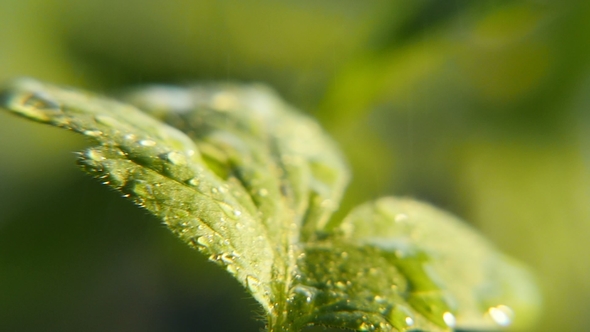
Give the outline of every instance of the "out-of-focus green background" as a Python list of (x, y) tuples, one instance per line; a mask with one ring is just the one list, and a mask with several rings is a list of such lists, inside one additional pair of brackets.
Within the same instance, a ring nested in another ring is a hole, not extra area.
[[(490, 1), (486, 0), (172, 0), (164, 2), (132, 0), (0, 0), (0, 81), (22, 75), (108, 93), (124, 86), (153, 82), (178, 83), (205, 80), (258, 81), (272, 85), (291, 103), (318, 118), (347, 154), (355, 175), (344, 202), (344, 212), (360, 202), (385, 195), (411, 196), (434, 203), (469, 220), (503, 250), (527, 263), (535, 272), (543, 292), (544, 310), (534, 331), (582, 331), (590, 329), (590, 55), (590, 2), (583, 0)], [(157, 220), (76, 169), (72, 152), (83, 148), (87, 142), (71, 133), (21, 120), (4, 112), (0, 113), (0, 331), (257, 331), (262, 328), (259, 308), (229, 275), (175, 239)]]

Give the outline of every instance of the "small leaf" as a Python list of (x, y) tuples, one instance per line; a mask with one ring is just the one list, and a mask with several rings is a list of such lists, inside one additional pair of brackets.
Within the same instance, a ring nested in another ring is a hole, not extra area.
[[(399, 199), (388, 197), (362, 205), (351, 212), (329, 237), (318, 244), (307, 247), (306, 255), (323, 257), (309, 260), (322, 260), (329, 263), (319, 268), (310, 264), (303, 264), (303, 279), (317, 289), (316, 296), (330, 299), (315, 309), (316, 314), (329, 308), (327, 315), (334, 315), (333, 306), (343, 306), (345, 313), (362, 312), (366, 317), (379, 312), (381, 320), (372, 317), (365, 325), (375, 327), (390, 324), (399, 330), (415, 328), (432, 331), (443, 330), (457, 326), (466, 329), (491, 330), (517, 323), (521, 325), (527, 324), (536, 313), (539, 297), (531, 276), (522, 266), (497, 251), (493, 246), (458, 219), (426, 204), (407, 199)], [(341, 247), (335, 250), (330, 248), (335, 242)]]
[(510, 324), (514, 310), (518, 315), (535, 307), (536, 290), (527, 271), (499, 253), (483, 239), (454, 218), (429, 206), (411, 201), (386, 198), (358, 207), (341, 223), (328, 221), (339, 202), (348, 178), (347, 166), (334, 145), (314, 121), (298, 113), (262, 86), (212, 85), (180, 87), (156, 86), (133, 90), (124, 96), (128, 104), (78, 90), (58, 87), (22, 78), (6, 86), (0, 94), (0, 105), (26, 118), (79, 132), (97, 143), (80, 154), (79, 163), (82, 168), (160, 218), (181, 239), (210, 256), (211, 260), (221, 265), (250, 291), (267, 313), (269, 331), (297, 331), (308, 325), (323, 325), (365, 331), (404, 331), (408, 330), (445, 331), (455, 326), (487, 329)]

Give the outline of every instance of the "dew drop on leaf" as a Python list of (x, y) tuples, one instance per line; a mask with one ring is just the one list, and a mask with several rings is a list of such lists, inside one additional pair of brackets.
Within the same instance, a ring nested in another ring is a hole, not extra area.
[(513, 310), (509, 307), (504, 305), (497, 305), (499, 306), (492, 307), (488, 309), (488, 313), (493, 320), (500, 326), (505, 327), (511, 325), (513, 318), (514, 314)]
[(186, 160), (184, 156), (180, 153), (175, 151), (171, 151), (166, 154), (166, 159), (171, 163), (175, 165), (184, 165), (186, 164)]
[(301, 296), (305, 299), (305, 302), (309, 304), (310, 303), (314, 300), (317, 290), (316, 288), (307, 286), (298, 285), (293, 288), (294, 297)]
[[(217, 202), (217, 204), (224, 213), (224, 214), (232, 219), (236, 219), (241, 213), (241, 212), (237, 210), (229, 204), (222, 201)], [(216, 190), (217, 190), (218, 189), (213, 188)], [(215, 192), (216, 193), (218, 191), (215, 191)], [(237, 211), (238, 213), (235, 212)]]
[(233, 275), (236, 275), (238, 271), (238, 267), (236, 265), (230, 264), (231, 265), (226, 265), (226, 270)]
[(456, 319), (454, 315), (450, 312), (445, 312), (443, 315), (443, 319), (446, 325), (452, 328), (455, 327), (456, 323)]
[(259, 291), (260, 283), (259, 279), (253, 276), (249, 275), (246, 278), (247, 287), (253, 292), (255, 292)]
[(347, 284), (341, 281), (337, 281), (334, 285), (338, 288), (342, 290), (345, 290), (347, 285), (345, 285)]
[(105, 159), (104, 155), (100, 152), (94, 149), (90, 149), (85, 152), (86, 157), (95, 161), (101, 161), (105, 160)]
[(82, 133), (85, 135), (91, 137), (97, 137), (103, 134), (101, 131), (97, 130), (86, 130)]
[(413, 315), (410, 309), (403, 305), (399, 304), (394, 306), (394, 307), (389, 314), (388, 319), (392, 325), (398, 329), (403, 330), (414, 325), (414, 320)]
[(206, 236), (202, 236), (198, 238), (197, 241), (198, 244), (205, 248), (209, 248), (211, 246), (211, 242)]
[(152, 147), (156, 145), (157, 143), (155, 141), (148, 139), (144, 139), (139, 141), (139, 144), (146, 147)]
[(367, 322), (363, 322), (359, 325), (358, 330), (359, 331), (374, 331), (375, 327), (373, 324), (365, 323)]
[(220, 258), (223, 263), (229, 265), (234, 263), (234, 255), (226, 253), (225, 253), (221, 255)]
[(41, 83), (28, 79), (16, 80), (16, 83), (26, 87), (23, 92), (18, 89), (13, 90), (9, 88), (4, 91), (0, 94), (0, 104), (1, 104), (10, 109), (18, 109), (19, 113), (34, 120), (42, 122), (50, 122), (57, 123), (57, 118), (60, 114), (60, 106), (59, 102), (55, 100), (48, 94), (40, 89), (36, 89)]

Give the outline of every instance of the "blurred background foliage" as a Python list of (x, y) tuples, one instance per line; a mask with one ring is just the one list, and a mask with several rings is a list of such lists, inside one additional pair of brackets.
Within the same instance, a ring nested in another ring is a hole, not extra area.
[[(172, 0), (165, 2), (130, 0), (0, 0), (0, 81), (23, 75), (108, 93), (129, 85), (217, 80), (266, 82), (292, 103), (319, 119), (344, 150), (355, 173), (339, 216), (358, 203), (384, 195), (410, 196), (431, 202), (470, 221), (503, 250), (527, 263), (536, 274), (543, 292), (544, 311), (531, 331), (584, 331), (590, 327), (590, 240), (590, 2), (583, 0), (532, 0), (526, 1), (476, 0), (215, 0), (206, 1)], [(176, 240), (159, 222), (76, 169), (73, 152), (87, 143), (75, 135), (0, 113), (0, 331), (257, 331), (263, 326), (257, 304), (223, 271)]]

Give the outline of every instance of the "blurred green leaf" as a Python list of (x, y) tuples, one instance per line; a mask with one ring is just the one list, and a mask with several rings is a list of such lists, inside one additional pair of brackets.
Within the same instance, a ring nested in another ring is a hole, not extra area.
[(454, 321), (448, 313), (455, 314), (457, 325), (463, 328), (491, 330), (495, 323), (502, 326), (511, 325), (513, 311), (518, 313), (515, 323), (527, 324), (535, 317), (540, 299), (530, 274), (519, 264), (499, 252), (486, 240), (457, 218), (426, 204), (407, 199), (387, 197), (355, 208), (338, 228), (348, 241), (359, 247), (374, 247), (388, 264), (394, 265), (407, 279), (406, 300), (414, 312), (421, 314), (439, 325)]
[(347, 167), (334, 145), (315, 122), (299, 114), (262, 86), (214, 85), (179, 87), (155, 86), (131, 91), (124, 97), (137, 107), (70, 88), (62, 88), (22, 78), (10, 84), (0, 94), (1, 105), (29, 119), (76, 131), (90, 138), (97, 144), (81, 153), (79, 163), (82, 168), (156, 215), (185, 242), (210, 256), (211, 260), (221, 265), (246, 287), (267, 312), (269, 331), (296, 331), (308, 325), (324, 325), (366, 331), (404, 331), (409, 330), (446, 331), (456, 326), (487, 329), (511, 325), (514, 311), (525, 317), (533, 315), (538, 301), (535, 286), (527, 271), (499, 253), (483, 239), (454, 218), (426, 205), (407, 200), (385, 198), (359, 207), (340, 223), (328, 221), (338, 204), (348, 178)]

